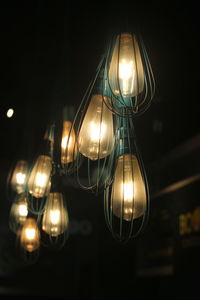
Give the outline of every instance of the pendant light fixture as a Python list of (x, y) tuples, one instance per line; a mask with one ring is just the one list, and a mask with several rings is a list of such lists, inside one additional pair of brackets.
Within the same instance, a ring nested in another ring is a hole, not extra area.
[(105, 181), (108, 181), (110, 166), (112, 163), (113, 157), (112, 153), (115, 146), (114, 125), (114, 117), (112, 111), (108, 108), (111, 104), (111, 100), (107, 95), (103, 96), (104, 84), (104, 75), (102, 71), (102, 66), (105, 65), (105, 55), (104, 55), (98, 67), (94, 80), (91, 81), (79, 106), (74, 121), (74, 128), (76, 128), (78, 150), (77, 163), (75, 166), (73, 175), (77, 185), (82, 189), (93, 192), (97, 195), (99, 193), (105, 188)]
[(39, 249), (40, 245), (40, 232), (35, 219), (30, 217), (28, 218), (27, 218), (21, 230), (20, 231), (20, 242), (21, 248), (30, 253), (35, 251)]
[(44, 205), (45, 201), (50, 191), (51, 184), (52, 166), (53, 162), (52, 158), (53, 144), (53, 127), (51, 124), (45, 134), (37, 154), (33, 161), (32, 166), (29, 173), (27, 181), (27, 197), (30, 211), (35, 214), (43, 213)]
[[(124, 113), (135, 115), (139, 115), (146, 111), (150, 105), (155, 92), (155, 82), (150, 62), (142, 39), (139, 34), (128, 32), (123, 32), (116, 35), (112, 38), (107, 50), (106, 53), (105, 82), (107, 86), (106, 93), (109, 93), (111, 101), (111, 105), (108, 106), (113, 112), (119, 115), (123, 112)], [(120, 110), (123, 106), (127, 110)]]
[(22, 193), (18, 195), (17, 195), (14, 201), (11, 206), (9, 217), (9, 228), (15, 233), (17, 233), (19, 229), (25, 222), (28, 215), (28, 204), (27, 200), (26, 193)]
[(117, 144), (115, 156), (115, 166), (113, 170), (113, 177), (111, 185), (108, 185), (104, 193), (104, 198), (105, 218), (108, 226), (113, 236), (120, 241), (127, 241), (130, 237), (135, 237), (143, 230), (148, 218), (149, 212), (149, 199), (148, 184), (145, 171), (136, 141), (134, 130), (133, 122), (131, 117), (118, 117), (116, 132), (117, 138)]

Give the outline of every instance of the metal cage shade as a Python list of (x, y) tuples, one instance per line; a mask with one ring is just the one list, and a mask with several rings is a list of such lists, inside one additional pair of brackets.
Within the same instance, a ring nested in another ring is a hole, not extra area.
[(28, 168), (27, 163), (25, 160), (18, 160), (12, 174), (11, 179), (11, 186), (13, 190), (19, 194), (25, 191), (27, 176), (27, 172)]
[(10, 211), (9, 218), (9, 228), (16, 234), (19, 229), (25, 222), (28, 215), (28, 205), (27, 198), (25, 193), (21, 193), (23, 194), (18, 195), (12, 204)]
[(44, 209), (44, 213), (42, 223), (42, 228), (45, 232), (51, 236), (55, 237), (59, 235), (64, 233), (67, 229), (69, 221), (68, 213), (66, 207), (65, 207), (62, 193), (54, 192), (55, 193), (50, 193), (46, 201)]
[(38, 228), (37, 224), (34, 218), (27, 218), (21, 230), (20, 235), (20, 244), (22, 248), (28, 252), (32, 252), (37, 250), (40, 246), (40, 232)]
[(148, 57), (147, 52), (141, 37), (138, 35), (130, 33), (122, 33), (114, 36), (110, 43), (106, 52), (106, 62), (104, 72), (105, 89), (103, 94), (111, 96), (111, 104), (108, 108), (116, 114), (120, 116), (122, 112), (121, 107), (126, 108), (126, 113), (130, 115), (139, 115), (146, 111), (150, 105), (155, 93), (155, 82), (150, 62)]
[(52, 168), (52, 158), (46, 155), (40, 155), (36, 160), (30, 173), (30, 175), (28, 179), (28, 190), (30, 194), (36, 198), (41, 198), (47, 196), (49, 192), (50, 186), (50, 179)]
[(114, 215), (127, 221), (131, 221), (144, 215), (146, 208), (146, 197), (145, 184), (142, 177), (138, 161), (135, 155), (131, 154), (125, 154), (118, 157), (117, 165), (113, 182), (112, 186), (111, 201), (111, 209)]
[(142, 61), (138, 44), (136, 38), (130, 34), (124, 33), (125, 34), (118, 35), (116, 39), (111, 61), (109, 67), (108, 78), (110, 85), (111, 89), (116, 96), (121, 96), (125, 98), (128, 98), (136, 96), (141, 93), (144, 87), (144, 71)]
[(110, 100), (107, 96), (103, 99), (102, 95), (93, 95), (92, 97), (81, 126), (78, 139), (79, 149), (80, 153), (92, 160), (102, 159), (110, 154), (113, 148), (114, 144), (114, 140), (113, 119), (112, 113), (106, 105)]
[(144, 229), (148, 219), (149, 211), (149, 197), (148, 184), (146, 174), (140, 153), (137, 145), (136, 140), (132, 118), (130, 117), (117, 117), (116, 128), (116, 145), (114, 157), (115, 165), (113, 168), (112, 179), (111, 184), (108, 184), (104, 192), (104, 203), (105, 219), (112, 234), (117, 240), (126, 241), (131, 238), (138, 236), (143, 229)]

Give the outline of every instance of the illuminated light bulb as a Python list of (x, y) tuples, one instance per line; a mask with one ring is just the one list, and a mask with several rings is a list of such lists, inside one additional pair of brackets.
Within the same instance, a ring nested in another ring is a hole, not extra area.
[(111, 202), (111, 208), (114, 215), (127, 221), (130, 221), (134, 219), (138, 218), (144, 215), (146, 210), (146, 203), (147, 199), (145, 186), (138, 161), (135, 155), (129, 154), (124, 154), (120, 156), (119, 155), (116, 169), (113, 183), (112, 187)]
[(93, 95), (90, 102), (80, 129), (78, 143), (79, 141), (79, 149), (80, 153), (92, 160), (95, 160), (103, 158), (109, 155), (112, 151), (114, 143), (113, 120), (112, 112), (110, 111), (105, 103), (110, 103), (110, 99), (104, 96), (104, 100), (102, 95)]
[(23, 160), (19, 160), (17, 163), (12, 175), (11, 179), (11, 183), (12, 189), (16, 191), (19, 194), (25, 191), (25, 186), (27, 178), (27, 162)]
[(49, 190), (50, 184), (50, 178), (52, 167), (52, 161), (50, 157), (44, 155), (40, 155), (36, 161), (30, 174), (30, 176), (28, 180), (28, 187), (29, 193), (33, 195), (34, 197), (39, 198), (46, 196)]
[(40, 233), (36, 222), (35, 219), (31, 218), (27, 218), (21, 230), (20, 239), (20, 243), (22, 248), (29, 252), (32, 252), (38, 249), (40, 245)]
[(63, 124), (63, 128), (61, 144), (61, 163), (65, 164), (68, 163), (72, 162), (76, 159), (77, 155), (77, 149), (76, 138), (74, 130), (72, 127), (72, 122), (68, 121), (64, 121)]
[(108, 74), (109, 83), (112, 90), (116, 96), (121, 96), (125, 98), (133, 97), (137, 95), (143, 91), (144, 87), (144, 71), (140, 51), (136, 38), (130, 34), (126, 33), (117, 36), (112, 56)]
[(17, 200), (15, 200), (11, 207), (9, 219), (9, 225), (11, 230), (16, 233), (19, 227), (25, 223), (28, 213), (28, 207), (27, 200), (25, 194), (24, 195), (23, 193), (18, 196)]
[(13, 116), (14, 112), (14, 111), (11, 107), (9, 110), (8, 108), (7, 114), (6, 114), (8, 118), (11, 118)]
[(67, 229), (69, 221), (68, 214), (68, 213), (64, 205), (64, 202), (62, 193), (54, 192), (55, 193), (50, 193), (46, 201), (42, 223), (42, 229), (51, 236), (55, 237), (63, 233)]

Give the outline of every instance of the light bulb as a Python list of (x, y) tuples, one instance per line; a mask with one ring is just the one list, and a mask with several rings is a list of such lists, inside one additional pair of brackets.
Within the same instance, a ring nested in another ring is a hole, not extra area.
[(132, 97), (136, 96), (143, 91), (144, 87), (144, 73), (142, 61), (139, 47), (136, 38), (130, 34), (126, 33), (117, 36), (112, 56), (108, 74), (109, 82), (112, 90), (116, 96), (121, 96), (125, 98)]
[(35, 219), (31, 218), (27, 218), (21, 230), (20, 239), (20, 243), (22, 248), (29, 252), (32, 252), (38, 249), (40, 245), (40, 233), (36, 222)]
[(9, 219), (9, 225), (11, 230), (16, 233), (19, 227), (25, 223), (28, 213), (28, 205), (26, 197), (24, 193), (23, 193), (18, 196), (17, 200), (14, 201), (11, 207)]
[(16, 191), (19, 194), (25, 191), (25, 186), (27, 178), (27, 162), (23, 160), (19, 160), (16, 165), (11, 178), (11, 183), (12, 189)]
[(136, 156), (132, 154), (124, 154), (120, 156), (119, 155), (112, 188), (111, 201), (111, 208), (114, 215), (127, 221), (130, 221), (137, 218), (141, 217), (145, 213), (146, 209), (146, 200), (147, 200), (144, 180), (143, 180), (139, 164)]
[(79, 151), (85, 156), (92, 160), (95, 160), (103, 158), (109, 155), (113, 148), (114, 143), (113, 120), (112, 112), (108, 108), (106, 104), (110, 104), (110, 98), (100, 95), (93, 95), (90, 102), (80, 129), (78, 143), (79, 141)]
[(75, 133), (73, 128), (72, 127), (72, 122), (68, 121), (64, 121), (63, 123), (63, 127), (61, 145), (61, 163), (66, 164), (74, 161), (77, 155), (77, 144), (75, 143), (76, 139)]
[(62, 193), (54, 192), (55, 193), (50, 193), (46, 201), (42, 223), (42, 229), (51, 236), (55, 237), (63, 233), (67, 228), (69, 220), (68, 217), (68, 213), (64, 205), (64, 202)]
[(29, 193), (33, 195), (34, 197), (39, 198), (46, 196), (49, 190), (50, 184), (50, 178), (52, 167), (52, 162), (50, 156), (40, 155), (36, 161), (30, 174), (30, 176), (28, 180), (28, 187)]

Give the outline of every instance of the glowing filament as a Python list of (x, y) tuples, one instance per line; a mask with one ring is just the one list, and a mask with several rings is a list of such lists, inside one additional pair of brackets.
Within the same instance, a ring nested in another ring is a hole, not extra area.
[(124, 201), (127, 202), (131, 202), (133, 198), (134, 194), (133, 187), (133, 181), (129, 181), (131, 182), (124, 183), (123, 185)]
[(25, 231), (26, 238), (29, 240), (33, 240), (35, 238), (36, 234), (36, 233), (35, 229), (27, 228)]
[(100, 144), (105, 135), (106, 131), (106, 125), (104, 123), (100, 124), (98, 124), (92, 121), (90, 124), (90, 132), (91, 140), (95, 143), (99, 143), (100, 141)]
[(133, 61), (129, 61), (128, 63), (125, 59), (122, 59), (121, 63), (119, 63), (119, 75), (120, 79), (126, 80), (130, 78), (132, 75), (133, 77)]
[(19, 204), (18, 208), (18, 212), (20, 217), (26, 217), (28, 215), (28, 211), (27, 204)]
[(46, 174), (43, 174), (38, 172), (36, 175), (35, 184), (36, 186), (41, 188), (45, 187), (45, 186), (47, 183), (47, 178)]
[(22, 173), (22, 172), (20, 172), (16, 174), (16, 180), (17, 184), (24, 184), (25, 182), (26, 176), (27, 175)]
[(55, 225), (59, 223), (60, 221), (60, 211), (58, 210), (51, 210), (50, 213), (50, 222)]

